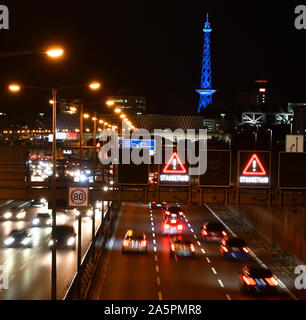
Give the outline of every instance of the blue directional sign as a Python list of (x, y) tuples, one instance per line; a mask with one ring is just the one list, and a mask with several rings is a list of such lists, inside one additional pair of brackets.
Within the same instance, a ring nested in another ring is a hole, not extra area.
[(119, 139), (119, 145), (121, 148), (128, 149), (148, 149), (155, 152), (156, 146), (155, 140), (144, 140), (138, 139), (140, 140), (123, 139)]

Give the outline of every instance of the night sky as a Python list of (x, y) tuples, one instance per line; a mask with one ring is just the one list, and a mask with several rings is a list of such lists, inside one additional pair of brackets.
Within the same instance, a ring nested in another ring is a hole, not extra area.
[[(10, 8), (10, 30), (0, 30), (1, 52), (35, 50), (44, 49), (53, 44), (63, 46), (65, 50), (65, 57), (58, 61), (51, 61), (42, 55), (34, 55), (4, 58), (0, 58), (0, 111), (18, 115), (22, 119), (51, 109), (47, 102), (50, 97), (43, 93), (26, 90), (14, 96), (6, 91), (7, 82), (14, 81), (30, 85), (52, 86), (82, 84), (96, 78), (102, 82), (104, 88), (98, 93), (89, 93), (85, 90), (61, 93), (61, 97), (82, 97), (92, 102), (100, 102), (107, 95), (122, 89), (129, 89), (136, 95), (146, 95), (148, 111), (177, 114), (197, 112), (198, 96), (194, 89), (199, 88), (202, 57), (203, 35), (202, 30), (206, 12), (209, 12), (212, 26), (212, 43), (213, 87), (219, 90), (214, 97), (214, 104), (228, 106), (233, 104), (236, 91), (247, 90), (255, 79), (266, 79), (271, 82), (274, 95), (283, 101), (306, 101), (306, 30), (296, 30), (294, 26), (294, 7), (304, 1), (221, 1), (217, 0), (203, 1), (176, 1), (172, 0), (156, 1), (147, 0), (103, 1), (26, 1), (14, 0), (0, 2)], [(100, 106), (95, 104), (97, 111), (102, 110)]]

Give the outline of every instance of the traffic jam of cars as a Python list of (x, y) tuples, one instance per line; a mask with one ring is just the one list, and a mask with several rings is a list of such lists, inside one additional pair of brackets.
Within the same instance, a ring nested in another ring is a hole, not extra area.
[[(255, 264), (250, 254), (250, 250), (244, 240), (235, 236), (230, 235), (226, 227), (221, 222), (207, 221), (200, 227), (201, 237), (205, 244), (214, 243), (219, 245), (220, 253), (221, 258), (225, 261), (232, 261), (230, 262), (241, 261), (246, 262), (239, 273), (238, 277), (240, 292), (245, 295), (252, 294), (256, 294), (273, 295), (279, 293), (279, 284), (276, 278), (270, 270), (257, 264)], [(195, 245), (192, 240), (188, 239), (185, 230), (184, 211), (178, 204), (169, 206), (164, 202), (158, 203), (151, 201), (148, 206), (152, 209), (161, 209), (161, 232), (163, 237), (168, 237), (169, 243), (169, 253), (170, 259), (181, 257), (185, 257), (196, 258), (196, 252)], [(122, 241), (122, 253), (135, 252), (148, 254), (148, 243), (146, 234), (143, 232), (139, 232), (131, 229), (126, 231)]]
[[(2, 210), (0, 214), (0, 222), (12, 224), (8, 225), (8, 231), (4, 238), (2, 245), (3, 248), (31, 248), (35, 246), (33, 242), (33, 237), (37, 234), (36, 231), (43, 230), (47, 230), (42, 234), (47, 236), (46, 241), (46, 248), (52, 248), (54, 245), (51, 235), (52, 220), (52, 210), (48, 208), (48, 202), (44, 198), (40, 199), (35, 199), (25, 202), (11, 201), (12, 205), (8, 204), (6, 209)], [(58, 209), (56, 213), (57, 219), (57, 224), (55, 230), (56, 248), (61, 249), (66, 249), (75, 250), (76, 246), (76, 233), (72, 224), (81, 214), (81, 218), (92, 219), (93, 214), (101, 211), (101, 203), (96, 201), (95, 205), (90, 206), (87, 210), (81, 213), (75, 209)]]

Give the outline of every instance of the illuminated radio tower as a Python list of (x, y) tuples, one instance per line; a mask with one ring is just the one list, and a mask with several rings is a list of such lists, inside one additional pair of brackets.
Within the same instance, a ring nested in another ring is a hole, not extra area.
[(196, 91), (200, 94), (200, 98), (198, 110), (198, 114), (200, 112), (201, 108), (206, 108), (207, 106), (208, 105), (212, 103), (212, 95), (217, 91), (213, 89), (211, 89), (211, 65), (210, 42), (210, 34), (212, 30), (210, 26), (209, 19), (207, 13), (207, 20), (204, 26), (204, 41), (203, 58), (202, 62), (201, 85), (201, 89), (197, 90)]

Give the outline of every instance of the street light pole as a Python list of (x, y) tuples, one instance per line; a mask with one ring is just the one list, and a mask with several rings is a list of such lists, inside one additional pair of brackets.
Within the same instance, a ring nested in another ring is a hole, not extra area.
[(53, 124), (52, 126), (53, 132), (52, 155), (52, 162), (53, 166), (52, 181), (51, 191), (52, 195), (51, 197), (52, 201), (52, 239), (53, 243), (52, 248), (51, 279), (51, 299), (56, 301), (57, 295), (57, 283), (56, 260), (56, 108), (57, 90), (52, 88), (53, 106), (53, 121), (52, 119)]

